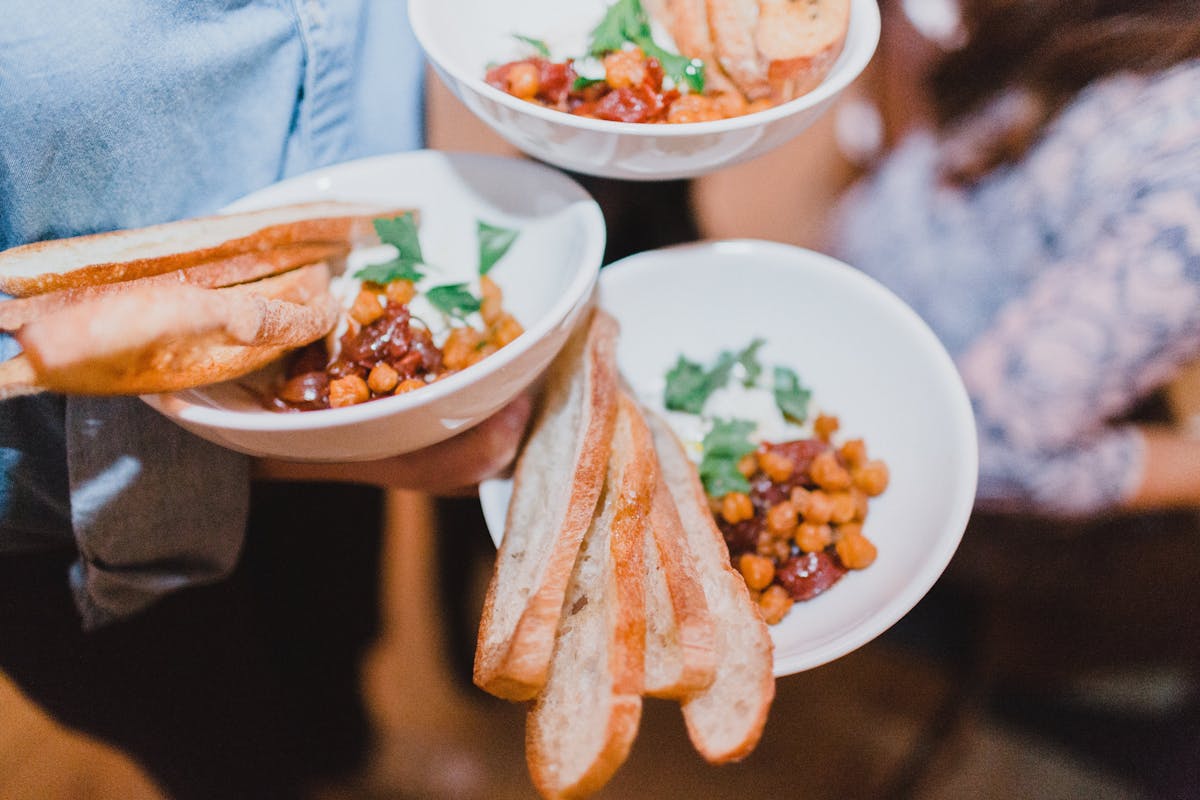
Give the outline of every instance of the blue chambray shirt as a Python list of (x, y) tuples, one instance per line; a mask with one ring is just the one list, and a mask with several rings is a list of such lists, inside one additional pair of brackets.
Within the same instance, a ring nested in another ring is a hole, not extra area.
[[(0, 30), (0, 249), (40, 240), (153, 224), (208, 213), (253, 190), (294, 174), (347, 159), (422, 146), (422, 62), (402, 0), (48, 0), (36, 3), (5, 3)], [(43, 395), (0, 402), (0, 555), (76, 544), (80, 555), (69, 576), (85, 626), (92, 627), (140, 609), (171, 589), (221, 578), (232, 570), (242, 545), (248, 500), (249, 460), (188, 435), (134, 398), (71, 398)], [(0, 338), (0, 357), (12, 356), (17, 346)]]

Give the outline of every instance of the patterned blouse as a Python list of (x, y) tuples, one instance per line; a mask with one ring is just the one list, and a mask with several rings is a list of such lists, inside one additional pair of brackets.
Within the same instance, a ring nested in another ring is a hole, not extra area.
[(980, 441), (979, 507), (1063, 515), (1087, 514), (1112, 508), (1138, 488), (1145, 444), (1135, 428), (1115, 422), (1141, 398), (1169, 379), (1180, 365), (1200, 356), (1200, 59), (1152, 76), (1119, 75), (1100, 81), (1076, 97), (1021, 162), (995, 171), (973, 188), (947, 187), (937, 181), (937, 141), (929, 132), (910, 135), (871, 178), (850, 192), (838, 212), (837, 255), (889, 286), (923, 316), (956, 360), (973, 401)]

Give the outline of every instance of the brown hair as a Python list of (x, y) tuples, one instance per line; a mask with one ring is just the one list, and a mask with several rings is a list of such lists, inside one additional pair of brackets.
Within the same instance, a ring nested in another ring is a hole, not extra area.
[(985, 169), (1020, 157), (1053, 117), (1082, 89), (1099, 78), (1124, 71), (1152, 73), (1200, 55), (1200, 9), (1196, 0), (961, 0), (962, 22), (968, 39), (964, 47), (947, 54), (929, 76), (937, 121), (944, 130), (952, 129), (970, 115), (983, 110), (1009, 92), (1024, 96), (1026, 113), (1013, 114), (1011, 125), (992, 125), (991, 145), (995, 152), (983, 160)]

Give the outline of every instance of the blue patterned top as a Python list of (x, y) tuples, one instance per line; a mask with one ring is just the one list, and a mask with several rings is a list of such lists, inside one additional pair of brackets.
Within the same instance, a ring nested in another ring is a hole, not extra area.
[(974, 188), (950, 187), (937, 181), (937, 139), (927, 131), (909, 136), (886, 160), (879, 172), (850, 192), (838, 212), (838, 256), (881, 281), (914, 307), (940, 337), (960, 368), (973, 402), (980, 437), (979, 507), (1068, 515), (1110, 510), (1138, 488), (1145, 446), (1136, 429), (1113, 422), (1184, 363), (1200, 356), (1200, 61), (1191, 61), (1154, 76), (1117, 75), (1096, 83), (1075, 98), (1021, 162), (995, 170)]

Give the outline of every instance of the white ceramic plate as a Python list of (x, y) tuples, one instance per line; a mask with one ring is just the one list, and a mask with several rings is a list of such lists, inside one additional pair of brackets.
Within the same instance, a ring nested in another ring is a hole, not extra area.
[[(514, 246), (490, 273), (504, 291), (505, 305), (525, 327), (525, 332), (508, 346), (469, 368), (419, 390), (350, 407), (297, 413), (279, 413), (265, 410), (241, 384), (265, 383), (271, 370), (237, 381), (175, 393), (143, 397), (148, 404), (194, 433), (226, 447), (253, 455), (305, 461), (368, 460), (404, 453), (444, 440), (493, 414), (529, 385), (557, 353), (591, 296), (605, 247), (605, 226), (599, 207), (578, 185), (555, 170), (521, 159), (420, 151), (349, 162), (281, 182), (238, 201), (226, 210), (239, 211), (312, 200), (339, 199), (419, 209), (423, 255), (443, 270), (448, 282), (468, 279), (477, 266), (476, 219), (522, 231)], [(386, 247), (351, 253), (348, 270), (389, 257)]]
[(719, 121), (684, 124), (650, 124), (622, 123), (579, 117), (526, 102), (488, 85), (484, 79), (488, 65), (522, 58), (530, 54), (512, 36), (517, 33), (548, 41), (555, 60), (583, 54), (589, 32), (604, 17), (605, 0), (409, 0), (410, 19), (416, 36), (442, 80), (467, 107), (513, 145), (541, 160), (578, 172), (630, 180), (662, 180), (697, 176), (754, 158), (786, 142), (808, 127), (863, 70), (877, 47), (880, 31), (880, 13), (875, 0), (852, 0), (850, 26), (843, 51), (820, 86), (801, 97), (762, 112)]
[[(936, 581), (955, 551), (972, 508), (977, 476), (977, 443), (968, 397), (950, 358), (927, 326), (896, 296), (858, 271), (823, 255), (775, 243), (731, 240), (639, 253), (602, 271), (598, 300), (622, 325), (617, 361), (624, 376), (644, 400), (659, 389), (664, 375), (680, 354), (708, 363), (722, 350), (739, 349), (758, 336), (767, 342), (760, 352), (763, 363), (791, 365), (812, 390), (816, 406), (839, 417), (844, 438), (864, 437), (871, 456), (886, 460), (892, 479), (886, 493), (873, 499), (863, 532), (879, 547), (877, 561), (864, 571), (853, 571), (821, 596), (795, 605), (781, 624), (772, 627), (776, 675), (790, 674), (826, 663), (870, 641), (906, 614)], [(484, 514), (493, 536), (499, 538), (512, 488), (509, 481), (489, 481), (480, 488)]]

